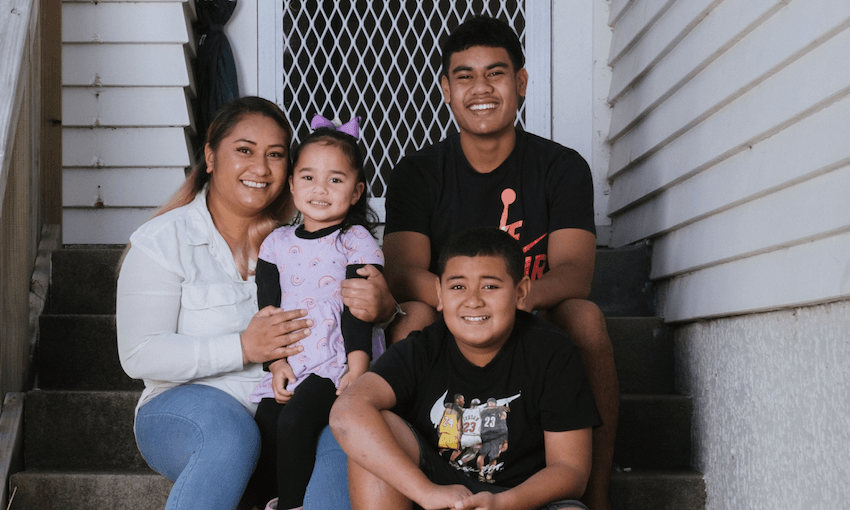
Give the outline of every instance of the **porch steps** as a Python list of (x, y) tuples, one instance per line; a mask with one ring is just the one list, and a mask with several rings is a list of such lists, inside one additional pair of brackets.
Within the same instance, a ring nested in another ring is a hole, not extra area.
[[(141, 382), (128, 379), (119, 366), (115, 336), (115, 269), (123, 247), (71, 247), (54, 253), (52, 282), (46, 312), (41, 318), (41, 340), (38, 353), (38, 389), (28, 392), (25, 403), (24, 471), (11, 476), (11, 490), (18, 489), (11, 508), (22, 510), (113, 508), (136, 509), (163, 508), (172, 483), (148, 469), (136, 448), (132, 432), (133, 410), (141, 390)], [(631, 283), (625, 276), (594, 294), (603, 296), (620, 379), (622, 397), (612, 487), (614, 510), (660, 508), (683, 510), (704, 509), (705, 495), (702, 475), (690, 470), (690, 398), (673, 393), (673, 346), (661, 319), (652, 317), (646, 294), (652, 292), (644, 277)], [(645, 271), (648, 255), (644, 247), (599, 251), (597, 258), (597, 284), (613, 272), (609, 265), (630, 265), (635, 272)]]

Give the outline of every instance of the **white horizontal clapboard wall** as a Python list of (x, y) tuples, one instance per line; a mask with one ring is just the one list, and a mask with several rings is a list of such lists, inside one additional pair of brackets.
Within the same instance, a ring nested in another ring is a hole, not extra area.
[(194, 3), (186, 0), (126, 2), (122, 1), (79, 2), (66, 0), (62, 6), (63, 34), (63, 242), (73, 244), (103, 244), (126, 243), (131, 233), (153, 213), (179, 186), (192, 159), (187, 135), (194, 130), (187, 94), (194, 94), (193, 78), (190, 66), (195, 50), (189, 25), (194, 18)]
[(654, 240), (651, 276), (662, 289), (662, 313), (669, 322), (763, 311), (850, 298), (850, 27), (850, 3), (846, 0), (613, 0), (610, 21), (614, 31), (609, 63), (614, 67), (609, 98), (612, 105), (609, 215), (613, 218), (613, 245), (620, 246), (647, 238)]

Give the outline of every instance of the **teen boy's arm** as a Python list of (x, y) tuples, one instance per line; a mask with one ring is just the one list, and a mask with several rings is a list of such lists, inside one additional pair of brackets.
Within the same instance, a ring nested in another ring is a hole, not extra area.
[(584, 493), (591, 466), (591, 428), (560, 432), (544, 431), (544, 444), (546, 460), (546, 467), (519, 485), (505, 492), (494, 494), (486, 492), (481, 492), (463, 500), (461, 505), (452, 508), (484, 510), (498, 510), (507, 509), (514, 510), (535, 509), (556, 501), (567, 499), (577, 499)]
[(596, 238), (594, 234), (586, 230), (575, 228), (569, 228), (553, 231), (549, 237), (547, 255), (549, 270), (540, 278), (531, 282), (531, 288), (524, 307), (527, 312), (536, 309), (549, 309), (568, 299), (586, 299), (590, 292), (594, 269), (596, 246)]
[[(432, 483), (418, 467), (418, 443), (403, 421), (388, 410), (396, 404), (395, 394), (390, 385), (376, 373), (366, 373), (347, 388), (334, 404), (330, 416), (330, 425), (335, 437), (349, 458), (349, 477), (365, 474), (372, 474), (398, 492), (395, 496), (402, 496), (416, 502), (425, 509), (438, 508), (455, 508), (455, 503), (472, 494), (465, 487), (457, 485), (449, 486), (439, 486)], [(374, 499), (370, 499), (370, 491), (377, 483), (362, 484), (353, 482), (350, 487), (353, 508), (397, 508), (386, 491), (377, 491)]]
[(438, 302), (435, 284), (436, 275), (429, 271), (431, 260), (431, 242), (428, 236), (419, 232), (402, 231), (388, 234), (384, 237), (383, 249), (387, 263), (387, 272), (386, 277), (389, 288), (393, 295), (399, 302), (414, 301), (419, 301), (427, 304), (433, 308), (437, 308)]

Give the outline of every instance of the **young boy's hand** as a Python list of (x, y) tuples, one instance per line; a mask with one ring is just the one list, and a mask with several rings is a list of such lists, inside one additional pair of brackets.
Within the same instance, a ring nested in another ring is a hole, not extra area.
[(467, 508), (455, 506), (466, 500), (473, 495), (470, 490), (462, 485), (452, 485), (444, 486), (436, 485), (429, 490), (426, 498), (421, 501), (416, 501), (424, 510), (437, 509)]
[(496, 495), (492, 493), (484, 491), (485, 492), (480, 492), (457, 502), (452, 508), (456, 509), (475, 510), (498, 510)]
[(348, 370), (342, 377), (340, 380), (339, 386), (336, 392), (337, 397), (341, 394), (345, 388), (346, 388), (367, 371), (369, 366), (369, 355), (363, 351), (352, 351), (347, 357)]
[(293, 392), (286, 390), (287, 381), (294, 381), (296, 378), (294, 372), (285, 358), (276, 361), (269, 366), (269, 370), (272, 375), (272, 388), (274, 392), (276, 403), (285, 404), (291, 399)]

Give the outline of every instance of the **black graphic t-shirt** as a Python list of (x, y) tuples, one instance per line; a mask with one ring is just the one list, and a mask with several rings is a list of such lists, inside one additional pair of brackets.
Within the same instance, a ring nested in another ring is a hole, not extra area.
[(390, 174), (387, 186), (385, 234), (403, 231), (417, 232), (428, 236), (431, 242), (431, 271), (435, 273), (440, 250), (451, 235), (471, 227), (496, 226), (512, 234), (524, 248), (526, 274), (536, 280), (548, 269), (546, 258), (549, 234), (559, 229), (578, 228), (595, 233), (592, 176), (587, 162), (575, 151), (543, 138), (517, 130), (516, 146), (504, 163), (488, 174), (477, 173), (464, 157), (458, 134), (403, 158)]
[(509, 339), (494, 359), (485, 367), (477, 367), (464, 358), (442, 320), (392, 346), (373, 364), (372, 371), (388, 381), (396, 396), (397, 404), (393, 411), (412, 424), (447, 461), (470, 476), (506, 487), (516, 486), (545, 467), (544, 431), (565, 431), (597, 426), (601, 423), (586, 378), (579, 352), (570, 338), (550, 324), (526, 312), (518, 311), (516, 324)]

